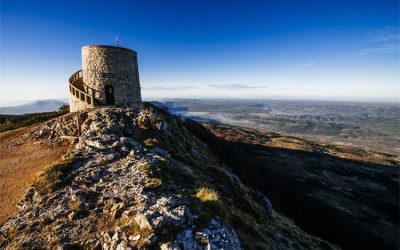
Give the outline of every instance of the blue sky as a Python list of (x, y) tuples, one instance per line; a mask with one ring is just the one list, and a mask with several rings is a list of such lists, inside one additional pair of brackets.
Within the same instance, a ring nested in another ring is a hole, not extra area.
[(169, 98), (173, 97), (186, 98), (292, 98), (334, 100), (399, 101), (399, 4), (397, 0), (356, 1), (349, 0), (299, 1), (210, 1), (206, 0), (166, 1), (57, 1), (1, 0), (1, 86), (0, 101), (2, 104), (28, 100), (68, 98), (67, 81), (70, 74), (81, 68), (81, 47), (88, 44), (98, 44), (113, 45), (117, 34), (122, 46), (138, 51), (143, 99)]

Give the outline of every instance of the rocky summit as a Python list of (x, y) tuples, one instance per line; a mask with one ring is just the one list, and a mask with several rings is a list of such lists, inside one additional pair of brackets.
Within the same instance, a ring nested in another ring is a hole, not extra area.
[(72, 113), (51, 120), (31, 129), (23, 135), (28, 139), (40, 143), (63, 144), (66, 139), (72, 146), (59, 162), (49, 167), (39, 175), (18, 204), (19, 211), (0, 228), (1, 248), (12, 249), (218, 249), (338, 249), (338, 247), (302, 231), (289, 219), (274, 210), (268, 198), (261, 193), (242, 184), (239, 178), (211, 152), (207, 145), (199, 140), (187, 130), (180, 119), (150, 104), (146, 104), (141, 110), (122, 108), (100, 108), (95, 110)]

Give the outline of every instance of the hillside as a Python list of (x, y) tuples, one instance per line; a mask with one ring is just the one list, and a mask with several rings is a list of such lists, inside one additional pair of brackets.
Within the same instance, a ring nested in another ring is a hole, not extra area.
[(271, 133), (264, 133), (249, 129), (224, 125), (202, 124), (187, 120), (186, 125), (190, 131), (209, 145), (211, 150), (224, 162), (229, 165), (245, 184), (262, 192), (270, 198), (276, 209), (294, 220), (296, 224), (308, 232), (319, 236), (346, 249), (399, 249), (399, 186), (400, 160), (398, 156), (369, 151), (354, 147), (326, 145), (316, 143), (294, 137)]
[(273, 209), (273, 205), (265, 195), (243, 184), (235, 174), (211, 152), (210, 148), (188, 131), (181, 120), (156, 107), (147, 104), (141, 111), (118, 108), (103, 108), (85, 112), (67, 114), (29, 129), (20, 136), (30, 143), (47, 145), (59, 145), (69, 141), (73, 146), (63, 157), (62, 161), (48, 167), (37, 177), (18, 203), (19, 211), (1, 226), (1, 247), (8, 249), (139, 249), (222, 249), (339, 249), (335, 245), (304, 232), (285, 216)]
[(16, 213), (18, 200), (22, 197), (26, 190), (32, 183), (37, 173), (45, 168), (45, 167), (61, 160), (61, 156), (67, 152), (69, 145), (64, 143), (54, 145), (47, 143), (40, 143), (30, 140), (23, 136), (27, 131), (34, 128), (34, 125), (0, 134), (0, 195), (1, 199), (0, 220), (0, 225), (4, 223), (8, 217)]

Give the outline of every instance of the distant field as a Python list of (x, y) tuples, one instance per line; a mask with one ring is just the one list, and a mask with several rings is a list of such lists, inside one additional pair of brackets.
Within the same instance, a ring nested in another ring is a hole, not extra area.
[(292, 135), (327, 143), (351, 145), (381, 152), (400, 155), (400, 104), (366, 103), (344, 102), (302, 101), (269, 100), (191, 100), (176, 99), (163, 102), (170, 112), (184, 116), (188, 116), (201, 121), (208, 121), (214, 123), (222, 123), (252, 128), (262, 131), (268, 131)]

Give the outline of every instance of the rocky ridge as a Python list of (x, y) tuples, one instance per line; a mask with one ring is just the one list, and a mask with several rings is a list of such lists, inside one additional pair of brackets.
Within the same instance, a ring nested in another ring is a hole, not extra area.
[(273, 210), (270, 202), (264, 195), (243, 185), (238, 178), (211, 153), (207, 146), (188, 132), (179, 119), (156, 107), (149, 105), (141, 110), (114, 108), (104, 108), (78, 113), (73, 113), (51, 120), (28, 132), (25, 136), (42, 143), (57, 143), (66, 138), (77, 144), (70, 152), (63, 156), (64, 161), (47, 169), (27, 191), (19, 203), (19, 212), (0, 228), (2, 238), (1, 248), (14, 249), (132, 249), (333, 249), (337, 247), (304, 232), (295, 226), (293, 222)]

